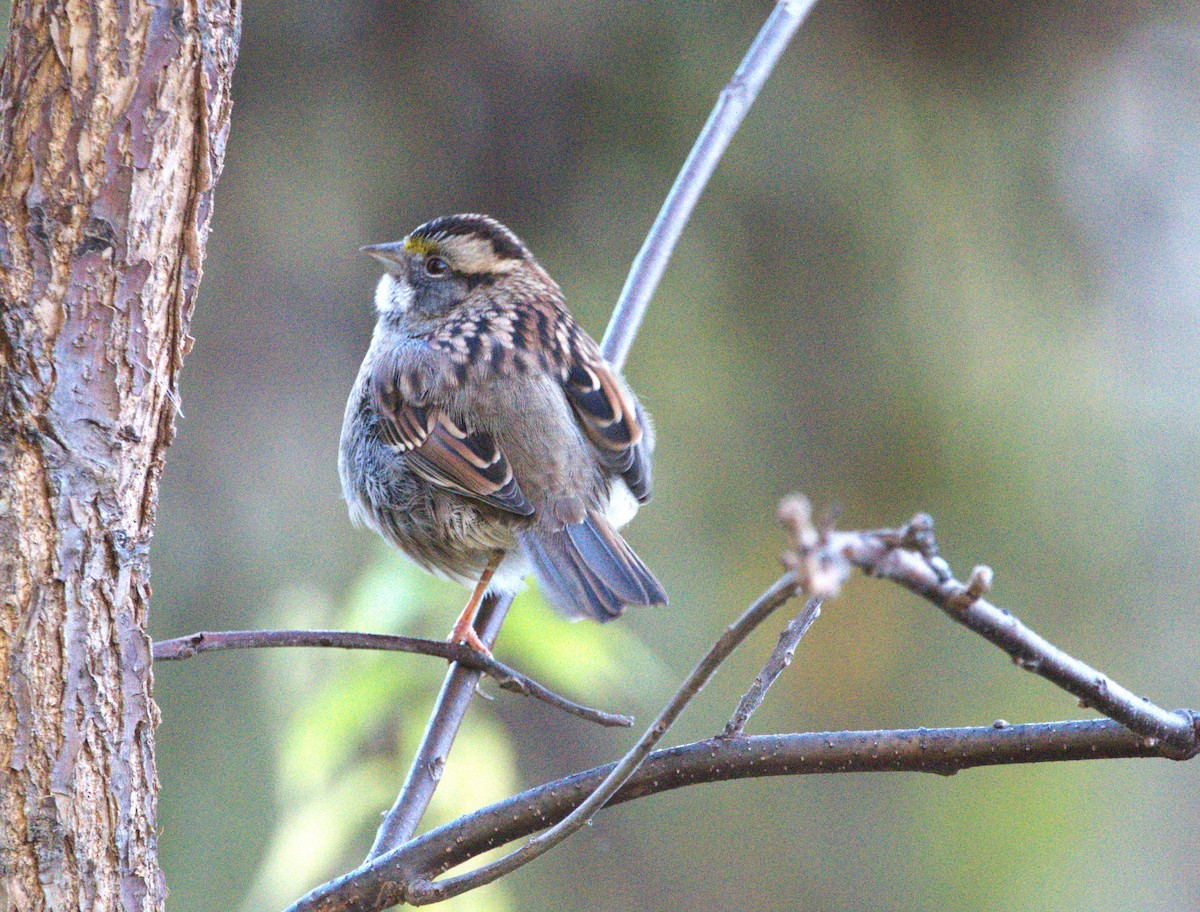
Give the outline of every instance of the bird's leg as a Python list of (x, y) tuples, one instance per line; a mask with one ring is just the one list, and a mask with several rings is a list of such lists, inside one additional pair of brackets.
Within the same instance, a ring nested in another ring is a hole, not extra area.
[(494, 574), (504, 555), (504, 551), (496, 551), (489, 560), (464, 609), (457, 620), (448, 639), (453, 643), (463, 643), (490, 658), (492, 653), (479, 637), (473, 626), (478, 608)]

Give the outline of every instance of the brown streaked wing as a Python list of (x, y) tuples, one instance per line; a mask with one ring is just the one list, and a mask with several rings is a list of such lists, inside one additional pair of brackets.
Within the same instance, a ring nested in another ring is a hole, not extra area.
[(623, 477), (638, 500), (644, 502), (650, 497), (650, 466), (640, 409), (613, 374), (610, 368), (598, 355), (589, 358), (581, 353), (570, 360), (563, 383), (564, 390), (588, 438), (596, 447), (604, 464), (611, 470)]
[(525, 497), (512, 473), (510, 465), (490, 434), (481, 431), (471, 432), (460, 427), (445, 414), (439, 414), (423, 444), (408, 454), (408, 464), (429, 481), (520, 516), (531, 516), (535, 509)]
[(380, 436), (390, 445), (406, 454), (407, 463), (412, 470), (434, 484), (521, 516), (531, 516), (535, 510), (525, 497), (512, 473), (510, 465), (490, 434), (462, 428), (436, 407), (415, 405), (402, 397), (393, 383), (378, 383), (374, 389), (379, 420)]
[(399, 391), (393, 377), (381, 372), (374, 377), (371, 389), (379, 419), (379, 433), (387, 444), (404, 452), (408, 452), (422, 445), (428, 436), (435, 416), (428, 409), (406, 400)]

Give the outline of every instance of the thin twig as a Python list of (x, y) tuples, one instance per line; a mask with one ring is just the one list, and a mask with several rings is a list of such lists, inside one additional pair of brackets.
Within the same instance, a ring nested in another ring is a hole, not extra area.
[(790, 622), (781, 633), (776, 646), (749, 689), (743, 696), (720, 737), (728, 738), (742, 736), (746, 724), (765, 698), (767, 692), (774, 682), (790, 664), (800, 641), (820, 614), (822, 602), (818, 599), (809, 598), (799, 615)]
[[(676, 243), (716, 165), (781, 54), (816, 0), (779, 0), (729, 84), (723, 90), (633, 264), (600, 346), (604, 355), (618, 370), (624, 365), (649, 302), (661, 278)], [(473, 694), (475, 682), (470, 680), (470, 671), (459, 666), (449, 672), (429, 720), (423, 741), (396, 803), (384, 818), (368, 859), (396, 846), (412, 836), (436, 788), (441, 769)], [(497, 608), (497, 633), (511, 600), (506, 600)]]
[(447, 899), (491, 882), (523, 866), (552, 848), (586, 825), (591, 818), (636, 770), (684, 709), (705, 685), (721, 664), (760, 623), (798, 592), (797, 574), (787, 573), (765, 592), (734, 622), (730, 625), (688, 676), (655, 720), (591, 795), (555, 826), (531, 839), (508, 855), (468, 873), (435, 883), (420, 881), (409, 884), (408, 901), (414, 904), (424, 904)]
[[(913, 591), (943, 610), (948, 616), (1007, 652), (1018, 666), (1043, 677), (1077, 697), (1083, 706), (1091, 707), (1142, 736), (1162, 742), (1165, 750), (1186, 759), (1200, 750), (1200, 738), (1192, 719), (1182, 712), (1172, 712), (1138, 696), (1095, 669), (1054, 646), (1011, 614), (982, 598), (991, 586), (992, 570), (984, 566), (975, 567), (966, 584), (956, 579), (945, 560), (939, 556), (930, 515), (918, 514), (901, 529), (853, 532), (818, 530), (812, 525), (807, 501), (798, 496), (781, 503), (780, 515), (791, 527), (793, 551), (784, 561), (804, 578), (812, 572), (824, 585), (843, 577), (851, 564), (870, 576), (887, 579)], [(825, 595), (837, 594), (832, 588), (826, 588)]]
[[(440, 781), (449, 752), (481, 676), (479, 671), (456, 662), (449, 670), (437, 698), (425, 731), (405, 781), (392, 808), (385, 814), (367, 858), (371, 859), (411, 839)], [(479, 637), (489, 648), (493, 645), (512, 602), (512, 596), (489, 596), (482, 602), (474, 624)]]
[[(834, 534), (829, 546), (840, 551), (853, 563), (872, 575), (899, 583), (934, 603), (953, 619), (1008, 653), (1019, 667), (1043, 677), (1077, 697), (1084, 706), (1090, 707), (1146, 738), (1161, 740), (1166, 750), (1178, 753), (1182, 757), (1194, 755), (1200, 742), (1193, 720), (1178, 712), (1171, 712), (1133, 693), (1099, 671), (1059, 649), (1008, 612), (973, 594), (980, 580), (991, 573), (974, 573), (966, 585), (953, 577), (943, 559), (897, 546), (883, 534)], [(914, 522), (932, 525), (932, 521), (921, 515)]]
[(576, 716), (609, 727), (630, 727), (634, 720), (629, 716), (609, 713), (578, 704), (550, 690), (543, 685), (494, 658), (488, 658), (465, 644), (394, 635), (325, 630), (259, 630), (247, 631), (198, 632), (187, 636), (156, 642), (153, 647), (154, 661), (183, 660), (205, 652), (235, 649), (313, 647), (403, 652), (431, 656), (458, 663), (493, 678), (501, 689), (529, 696)]
[(649, 302), (694, 208), (717, 164), (783, 52), (817, 0), (779, 0), (730, 81), (721, 92), (717, 102), (686, 160), (634, 262), (603, 340), (602, 349), (606, 358), (619, 369), (623, 366)]
[[(1161, 743), (1154, 745), (1109, 719), (1012, 725), (1001, 722), (985, 727), (806, 733), (711, 739), (653, 752), (608, 804), (612, 805), (691, 785), (760, 777), (863, 772), (928, 772), (946, 775), (975, 767), (1007, 764), (1167, 756)], [(566, 817), (613, 772), (615, 764), (608, 764), (533, 788), (427, 833), (403, 847), (314, 890), (290, 907), (286, 912), (371, 912), (414, 899), (405, 886), (416, 879), (433, 877), (501, 845), (529, 835)], [(1200, 714), (1190, 712), (1194, 725), (1200, 726)]]

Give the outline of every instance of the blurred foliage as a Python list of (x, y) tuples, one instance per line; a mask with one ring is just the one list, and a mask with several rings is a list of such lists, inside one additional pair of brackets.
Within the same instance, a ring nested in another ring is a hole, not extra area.
[[(497, 651), (507, 660), (588, 701), (648, 718), (707, 643), (777, 572), (773, 502), (793, 488), (843, 508), (843, 526), (896, 525), (921, 508), (935, 515), (944, 552), (958, 571), (985, 561), (997, 570), (996, 599), (1060, 645), (1166, 705), (1195, 705), (1200, 628), (1200, 431), (1200, 20), (1195, 7), (1161, 2), (875, 2), (821, 3), (784, 58), (702, 200), (640, 334), (627, 372), (659, 428), (655, 497), (628, 535), (671, 592), (671, 605), (603, 626), (562, 624), (529, 595), (513, 610)], [(442, 635), (464, 594), (417, 574), (347, 523), (334, 468), (342, 405), (370, 333), (375, 266), (354, 251), (449, 211), (487, 211), (514, 227), (561, 283), (579, 319), (598, 337), (639, 243), (712, 102), (768, 12), (769, 2), (444, 3), (285, 0), (247, 4), (231, 137), (182, 392), (185, 413), (163, 487), (155, 549), (155, 635), (290, 623)], [(919, 776), (808, 777), (691, 789), (606, 811), (588, 832), (467, 904), (487, 908), (1166, 910), (1200, 907), (1200, 766), (1122, 762)], [(392, 801), (444, 669), (421, 657), (284, 653), (212, 656), (157, 669), (163, 859), (175, 909), (270, 908), (365, 854), (378, 813)], [(1078, 715), (1075, 704), (907, 595), (859, 579), (824, 614), (753, 724), (756, 731), (1020, 721)], [(613, 758), (630, 740), (507, 694), (472, 708), (433, 816), (437, 821), (521, 787)], [(776, 635), (763, 629), (679, 722), (678, 741), (718, 731)]]

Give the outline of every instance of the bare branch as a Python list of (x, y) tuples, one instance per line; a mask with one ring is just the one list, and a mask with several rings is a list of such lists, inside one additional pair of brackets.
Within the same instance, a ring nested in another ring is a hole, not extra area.
[[(1162, 742), (1154, 744), (1109, 719), (1012, 725), (1000, 722), (988, 727), (809, 733), (711, 739), (654, 752), (608, 803), (615, 804), (691, 785), (759, 777), (866, 772), (929, 772), (946, 775), (974, 767), (1007, 764), (1170, 756)], [(403, 902), (419, 901), (405, 886), (415, 880), (432, 877), (506, 843), (524, 837), (564, 819), (613, 772), (616, 764), (608, 764), (529, 790), (439, 828), (307, 894), (286, 912), (370, 912)], [(1200, 727), (1200, 713), (1183, 710), (1194, 727)]]
[(634, 720), (629, 716), (609, 713), (578, 704), (556, 693), (498, 660), (484, 656), (465, 644), (394, 635), (328, 630), (259, 630), (251, 631), (201, 632), (153, 644), (153, 658), (157, 661), (183, 660), (205, 652), (235, 649), (313, 647), (403, 652), (431, 656), (451, 661), (493, 678), (501, 689), (532, 697), (571, 714), (607, 727), (630, 727)]
[[(439, 783), (449, 752), (481, 676), (479, 671), (456, 662), (449, 670), (437, 698), (425, 731), (405, 781), (392, 808), (385, 815), (368, 856), (368, 860), (411, 839)], [(512, 596), (497, 597), (488, 596), (481, 605), (474, 624), (481, 640), (490, 648), (494, 643), (512, 602)]]
[(749, 689), (740, 701), (734, 713), (727, 724), (721, 737), (727, 738), (741, 736), (750, 717), (762, 703), (768, 690), (783, 671), (790, 665), (799, 642), (820, 614), (821, 601), (810, 597), (799, 615), (789, 623), (781, 633), (776, 646)]
[(591, 818), (633, 774), (683, 710), (700, 691), (723, 662), (763, 620), (798, 592), (797, 575), (789, 572), (769, 588), (734, 622), (726, 629), (681, 685), (655, 720), (597, 788), (565, 818), (508, 855), (468, 873), (436, 883), (421, 881), (409, 884), (408, 901), (414, 904), (425, 904), (450, 898), (493, 881), (523, 866), (552, 848), (586, 825)]
[[(434, 830), (311, 892), (287, 912), (335, 912), (382, 909), (399, 901), (421, 906), (454, 896), (505, 875), (544, 853), (582, 826), (607, 802), (631, 799), (690, 784), (760, 776), (859, 771), (920, 771), (950, 774), (973, 766), (1067, 760), (1159, 756), (1183, 761), (1200, 753), (1200, 714), (1192, 710), (1167, 711), (1136, 698), (1114, 684), (1096, 685), (1096, 672), (1047, 643), (1007, 613), (982, 600), (991, 583), (991, 570), (977, 566), (966, 585), (956, 580), (938, 553), (930, 518), (922, 513), (901, 529), (866, 532), (835, 532), (827, 520), (818, 530), (805, 500), (791, 497), (779, 509), (792, 549), (783, 560), (789, 571), (724, 633), (634, 748), (617, 763), (550, 783)], [(1121, 716), (1134, 719), (1144, 731), (1125, 726), (1125, 718), (1013, 726), (999, 720), (989, 728), (772, 735), (748, 738), (731, 734), (651, 754), (651, 749), (728, 654), (769, 612), (806, 586), (811, 602), (783, 638), (762, 674), (763, 685), (746, 696), (726, 731), (737, 731), (738, 718), (747, 717), (786, 662), (786, 656), (820, 609), (813, 592), (832, 598), (852, 566), (904, 585), (1010, 652), (1054, 682), (1102, 696)], [(509, 855), (466, 874), (432, 883), (432, 878), (495, 847), (538, 832)]]
[(625, 361), (650, 300), (695, 206), (716, 166), (784, 50), (817, 0), (779, 0), (728, 84), (724, 88), (685, 162), (636, 258), (622, 291), (602, 343), (604, 356), (619, 369)]
[(990, 590), (994, 574), (988, 566), (975, 566), (967, 583), (956, 580), (946, 561), (939, 556), (931, 516), (920, 512), (903, 528), (860, 532), (840, 532), (814, 526), (808, 499), (795, 494), (781, 502), (778, 516), (788, 529), (792, 551), (784, 556), (784, 564), (798, 573), (806, 591), (832, 598), (853, 565), (870, 576), (897, 582), (942, 609), (949, 617), (1006, 651), (1018, 666), (1041, 676), (1078, 697), (1082, 706), (1093, 708), (1142, 736), (1163, 741), (1166, 750), (1186, 759), (1200, 750), (1200, 740), (1190, 717), (1163, 709), (1110, 680), (1107, 676), (1062, 651), (1027, 627), (1008, 611), (997, 607), (981, 597)]
[(1018, 666), (1041, 676), (1079, 698), (1081, 705), (1093, 708), (1144, 737), (1162, 741), (1165, 753), (1185, 759), (1200, 751), (1200, 741), (1193, 720), (1184, 713), (1168, 711), (1135, 694), (1093, 668), (1051, 644), (1008, 612), (981, 598), (991, 584), (991, 569), (977, 566), (966, 584), (955, 579), (946, 562), (938, 555), (931, 517), (920, 513), (902, 529), (870, 532), (830, 532), (820, 549), (827, 555), (837, 555), (867, 573), (902, 585), (936, 605), (951, 618), (1007, 652)]

